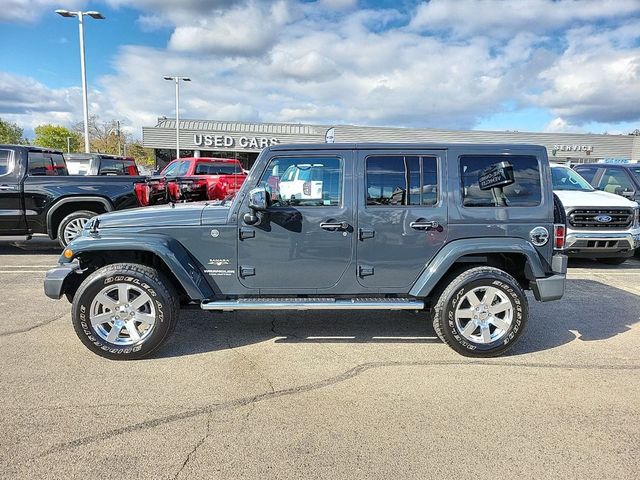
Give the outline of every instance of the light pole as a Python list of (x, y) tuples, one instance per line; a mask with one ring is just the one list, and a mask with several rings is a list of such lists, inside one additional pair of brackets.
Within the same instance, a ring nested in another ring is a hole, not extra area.
[(176, 158), (179, 159), (180, 157), (179, 129), (179, 84), (180, 80), (187, 82), (191, 81), (190, 77), (178, 76), (166, 76), (162, 77), (166, 80), (173, 81), (175, 82), (175, 105), (176, 115), (175, 119), (176, 123)]
[(89, 16), (95, 19), (101, 20), (106, 18), (99, 12), (95, 11), (82, 12), (84, 11), (70, 11), (62, 9), (57, 9), (56, 13), (66, 18), (77, 17), (79, 22), (79, 36), (80, 52), (81, 74), (82, 83), (83, 103), (84, 129), (84, 134), (85, 152), (90, 153), (89, 134), (89, 125), (87, 84), (86, 75), (84, 37), (84, 16)]

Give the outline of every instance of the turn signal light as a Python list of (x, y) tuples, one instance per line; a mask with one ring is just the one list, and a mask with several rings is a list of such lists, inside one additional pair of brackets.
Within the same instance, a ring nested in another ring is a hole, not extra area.
[(63, 256), (68, 259), (69, 259), (73, 257), (73, 253), (72, 250), (68, 249), (65, 249), (63, 253)]
[(561, 250), (565, 248), (566, 232), (566, 226), (563, 224), (554, 224), (554, 249)]

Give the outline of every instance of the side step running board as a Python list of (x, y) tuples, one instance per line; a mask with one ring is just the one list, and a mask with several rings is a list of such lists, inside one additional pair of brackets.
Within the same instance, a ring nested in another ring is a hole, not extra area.
[(240, 310), (419, 310), (424, 308), (424, 302), (420, 300), (399, 298), (400, 299), (372, 298), (340, 299), (326, 298), (243, 298), (245, 299), (204, 302), (200, 305), (203, 310), (235, 311)]

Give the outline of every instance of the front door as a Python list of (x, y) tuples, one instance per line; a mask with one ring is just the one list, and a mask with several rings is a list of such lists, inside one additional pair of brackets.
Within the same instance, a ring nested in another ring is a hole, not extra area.
[(310, 289), (327, 289), (337, 284), (352, 260), (353, 250), (354, 224), (351, 187), (352, 169), (351, 152), (333, 152), (324, 150), (316, 154), (308, 152), (297, 154), (283, 152), (282, 156), (275, 156), (270, 159), (256, 186), (266, 188), (271, 194), (271, 207), (260, 215), (260, 223), (253, 225), (243, 223), (243, 215), (249, 211), (247, 197), (239, 210), (238, 259), (240, 282), (247, 288), (290, 291)]
[(19, 179), (19, 173), (17, 169), (13, 151), (4, 149), (0, 149), (0, 235), (21, 235), (27, 233), (26, 222)]
[(365, 287), (392, 288), (407, 287), (412, 285), (424, 267), (443, 245), (447, 235), (447, 202), (442, 190), (446, 176), (445, 150), (396, 151), (384, 150), (380, 151), (371, 150), (358, 152), (358, 172), (365, 172), (358, 181), (362, 188), (358, 194), (357, 271), (359, 283)]

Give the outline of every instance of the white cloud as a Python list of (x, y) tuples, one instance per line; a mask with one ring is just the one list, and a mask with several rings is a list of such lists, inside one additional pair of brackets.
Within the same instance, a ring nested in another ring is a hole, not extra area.
[(275, 43), (283, 27), (290, 18), (287, 3), (283, 0), (269, 6), (255, 1), (251, 1), (247, 4), (233, 7), (214, 16), (200, 18), (195, 22), (191, 22), (177, 26), (172, 35), (169, 44), (169, 48), (179, 51), (191, 51), (227, 54), (256, 55), (265, 52)]
[(592, 28), (584, 28), (571, 32), (568, 36), (568, 47), (552, 65), (540, 72), (539, 77), (543, 82), (543, 91), (535, 97), (534, 102), (553, 111), (556, 115), (574, 123), (631, 121), (640, 119), (640, 47), (634, 47), (627, 35), (632, 30), (637, 40), (640, 30), (640, 21), (606, 33)]
[(634, 14), (640, 13), (640, 2), (635, 0), (539, 0), (515, 1), (493, 0), (433, 0), (419, 4), (410, 25), (413, 30), (452, 31), (459, 35), (482, 35), (492, 37), (506, 37), (520, 31), (537, 32), (547, 32), (559, 28), (573, 26), (577, 22), (587, 22), (611, 19), (622, 19)]
[(56, 9), (75, 9), (86, 4), (86, 0), (3, 0), (0, 10), (0, 22), (34, 22), (44, 15), (53, 15)]

